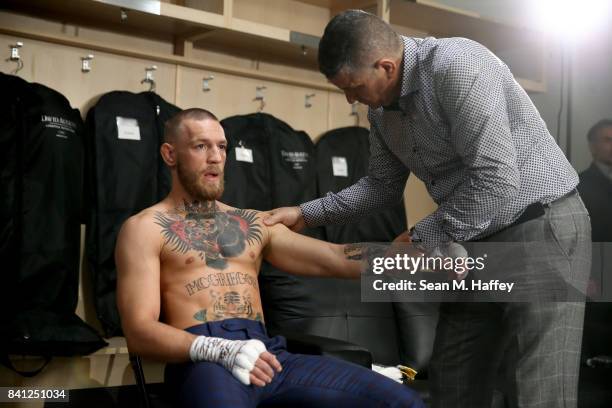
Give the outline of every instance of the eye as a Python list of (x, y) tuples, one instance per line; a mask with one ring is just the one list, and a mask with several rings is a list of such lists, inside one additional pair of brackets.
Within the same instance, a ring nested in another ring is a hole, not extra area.
[(219, 149), (223, 151), (225, 151), (227, 149), (227, 145), (223, 144), (221, 144), (220, 146), (219, 144)]
[(196, 149), (201, 150), (205, 150), (206, 146), (203, 144), (198, 144), (197, 146), (196, 144)]

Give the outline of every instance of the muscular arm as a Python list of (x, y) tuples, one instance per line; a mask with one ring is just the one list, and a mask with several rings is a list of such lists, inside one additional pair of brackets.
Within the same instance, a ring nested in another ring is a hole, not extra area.
[(196, 336), (187, 332), (159, 322), (160, 310), (160, 242), (152, 237), (158, 236), (159, 232), (151, 231), (152, 225), (137, 216), (129, 219), (123, 226), (118, 237), (115, 254), (117, 269), (117, 304), (121, 319), (123, 331), (130, 351), (142, 356), (168, 362), (181, 362), (189, 360), (189, 348)]
[(269, 241), (264, 250), (264, 258), (277, 267), (289, 273), (297, 275), (320, 277), (359, 278), (362, 270), (366, 267), (366, 261), (360, 259), (365, 258), (365, 249), (358, 244), (342, 245), (333, 244), (297, 234), (280, 223), (269, 228)]

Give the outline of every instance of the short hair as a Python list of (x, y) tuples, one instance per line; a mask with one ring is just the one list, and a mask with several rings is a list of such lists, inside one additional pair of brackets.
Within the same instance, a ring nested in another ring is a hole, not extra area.
[(184, 134), (184, 122), (188, 120), (205, 120), (209, 119), (218, 122), (220, 120), (212, 113), (205, 109), (199, 108), (191, 108), (179, 112), (166, 121), (164, 129), (164, 142), (169, 143), (175, 141), (177, 136)]
[(329, 80), (334, 77), (344, 68), (354, 72), (381, 57), (399, 54), (402, 48), (401, 37), (393, 30), (389, 24), (373, 14), (360, 10), (347, 10), (335, 16), (327, 25), (319, 45), (318, 57), (319, 69)]
[(612, 127), (612, 119), (602, 119), (594, 125), (590, 129), (587, 134), (587, 138), (589, 142), (590, 143), (594, 143), (596, 140), (596, 138), (600, 131), (608, 127)]

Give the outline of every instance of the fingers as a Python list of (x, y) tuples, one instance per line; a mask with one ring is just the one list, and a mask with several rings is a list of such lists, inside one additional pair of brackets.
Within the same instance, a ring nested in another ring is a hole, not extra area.
[(409, 231), (405, 231), (396, 237), (393, 241), (394, 243), (405, 242), (403, 243), (408, 243), (412, 242), (412, 238)]
[(300, 207), (282, 207), (273, 210), (268, 213), (269, 215), (263, 219), (265, 225), (270, 226), (281, 223), (295, 231), (301, 230), (305, 226)]
[(278, 372), (282, 371), (282, 367), (280, 363), (278, 361), (275, 355), (272, 354), (268, 352), (265, 352), (260, 355), (260, 357), (258, 361), (261, 360), (269, 366), (276, 372)]
[(265, 380), (261, 379), (258, 377), (252, 372), (251, 372), (249, 377), (250, 381), (250, 384), (254, 385), (258, 387), (263, 387), (267, 385), (267, 383)]
[(261, 373), (257, 376), (262, 378), (264, 377), (270, 382), (274, 375), (274, 371), (272, 367), (261, 359), (258, 359), (258, 360), (255, 364), (253, 371), (258, 371), (256, 372)]
[[(252, 384), (260, 386), (264, 386), (272, 382), (272, 376), (267, 374), (265, 371), (256, 366), (252, 369), (250, 373), (252, 381), (251, 382)], [(258, 385), (261, 384), (263, 385)]]
[(272, 382), (272, 380), (276, 372), (280, 372), (282, 368), (280, 364), (274, 355), (268, 352), (263, 352), (256, 362), (254, 368), (250, 372), (250, 380), (252, 385), (262, 387)]
[(282, 208), (275, 209), (268, 212), (268, 215), (265, 216), (263, 220), (265, 225), (272, 226), (278, 223), (282, 223), (286, 225), (285, 218), (288, 212), (286, 207), (280, 207)]

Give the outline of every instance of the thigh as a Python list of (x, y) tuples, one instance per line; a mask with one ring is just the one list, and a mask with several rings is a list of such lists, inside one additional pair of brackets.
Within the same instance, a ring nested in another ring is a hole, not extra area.
[(507, 339), (502, 336), (502, 309), (495, 303), (443, 303), (441, 308), (432, 357), (429, 368), (432, 394), (432, 406), (437, 408), (452, 407), (490, 407), (502, 353)]
[(255, 387), (246, 387), (237, 380), (224, 368), (218, 364), (207, 362), (170, 365), (166, 366), (165, 379), (166, 385), (176, 406), (188, 408), (195, 408), (256, 407)]
[(363, 367), (334, 358), (327, 357), (295, 354), (290, 356), (283, 364), (283, 370), (280, 374), (277, 384), (267, 395), (260, 406), (265, 407), (272, 407), (276, 406), (334, 408), (349, 406), (354, 408), (385, 407), (396, 407), (419, 408), (424, 407), (423, 402), (415, 391), (404, 385), (396, 382)]

